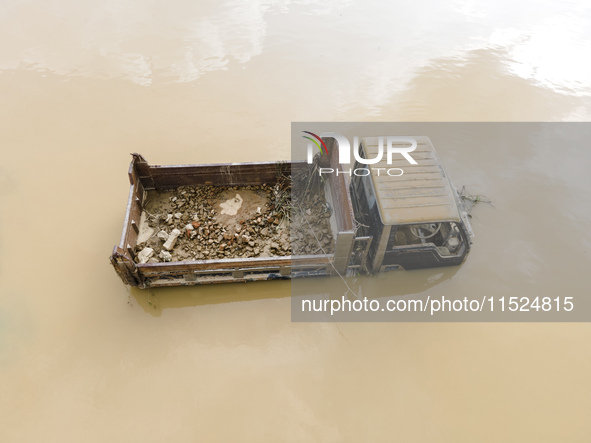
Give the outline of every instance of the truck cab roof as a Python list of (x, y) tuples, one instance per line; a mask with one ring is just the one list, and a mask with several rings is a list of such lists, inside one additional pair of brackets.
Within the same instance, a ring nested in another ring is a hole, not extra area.
[[(400, 154), (393, 154), (391, 164), (387, 164), (387, 157), (384, 153), (380, 162), (366, 166), (370, 171), (371, 180), (382, 221), (386, 225), (393, 225), (461, 221), (459, 202), (456, 198), (456, 193), (442, 166), (438, 156), (429, 138), (425, 136), (410, 136), (406, 139), (414, 139), (417, 143), (416, 149), (409, 153), (418, 164), (412, 164)], [(362, 156), (370, 159), (378, 157), (379, 137), (366, 137), (361, 139)], [(399, 145), (408, 147), (410, 143), (402, 141), (394, 141), (392, 146)], [(387, 172), (392, 169), (392, 176)], [(399, 170), (394, 168), (404, 171), (401, 175)], [(384, 136), (384, 146), (386, 141)]]

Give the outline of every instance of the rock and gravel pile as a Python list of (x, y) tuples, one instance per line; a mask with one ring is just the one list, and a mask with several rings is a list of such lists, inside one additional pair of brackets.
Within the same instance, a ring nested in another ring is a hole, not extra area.
[(169, 192), (150, 191), (145, 202), (136, 249), (136, 261), (140, 263), (150, 263), (238, 258), (284, 256), (293, 254), (319, 254), (332, 251), (334, 243), (329, 221), (330, 211), (322, 192), (298, 203), (298, 208), (291, 207), (290, 180), (281, 180), (278, 184), (240, 187), (221, 187), (215, 186), (181, 187)]
[(292, 248), (295, 254), (302, 255), (331, 254), (334, 249), (334, 240), (329, 220), (333, 210), (325, 200), (323, 193), (314, 193), (296, 201), (291, 213), (291, 236)]

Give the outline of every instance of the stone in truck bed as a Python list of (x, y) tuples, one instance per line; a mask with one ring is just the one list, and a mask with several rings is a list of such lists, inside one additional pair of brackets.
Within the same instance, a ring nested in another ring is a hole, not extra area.
[(315, 235), (310, 234), (308, 226), (303, 225), (297, 228), (289, 220), (292, 210), (290, 206), (289, 183), (283, 181), (274, 185), (240, 186), (210, 186), (182, 187), (169, 191), (148, 191), (141, 217), (135, 259), (136, 263), (152, 263), (233, 258), (288, 256), (293, 253), (290, 238), (290, 228), (293, 236), (295, 249), (301, 254), (313, 254), (323, 250), (329, 254), (334, 247), (334, 240), (326, 214), (326, 202), (323, 194), (319, 192), (307, 206), (305, 217), (314, 225)]

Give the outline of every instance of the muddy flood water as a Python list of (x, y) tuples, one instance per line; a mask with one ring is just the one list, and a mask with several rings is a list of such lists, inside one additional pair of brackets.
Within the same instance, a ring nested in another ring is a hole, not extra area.
[[(279, 281), (143, 291), (124, 287), (107, 259), (120, 237), (129, 186), (127, 171), (131, 152), (140, 152), (152, 165), (289, 160), (291, 121), (508, 121), (587, 121), (591, 118), (590, 11), (585, 2), (450, 2), (306, 1), (92, 2), (17, 0), (0, 3), (0, 442), (193, 442), (197, 441), (242, 442), (498, 442), (588, 442), (591, 434), (591, 324), (579, 323), (291, 323), (290, 281)], [(437, 149), (452, 181), (492, 200), (495, 206), (479, 205), (474, 212), (475, 246), (463, 266), (444, 271), (409, 271), (359, 279), (355, 284), (373, 291), (438, 295), (453, 292), (548, 296), (588, 293), (591, 243), (591, 151), (578, 149), (481, 150), (478, 145), (461, 150)], [(327, 279), (317, 285), (340, 285), (340, 279)]]

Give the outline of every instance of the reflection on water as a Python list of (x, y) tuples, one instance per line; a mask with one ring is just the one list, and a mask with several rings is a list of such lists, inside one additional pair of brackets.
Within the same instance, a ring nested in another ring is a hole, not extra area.
[(368, 299), (395, 296), (400, 296), (420, 294), (432, 287), (450, 280), (462, 267), (450, 267), (446, 268), (440, 268), (408, 271), (404, 272), (392, 272), (368, 276), (362, 275), (340, 279), (339, 277), (298, 279), (291, 283), (297, 286), (296, 294), (313, 294), (318, 295), (322, 294), (332, 299), (339, 299), (343, 296), (358, 298), (368, 297)]
[[(580, 120), (589, 118), (589, 7), (584, 3), (455, 1), (450, 4), (432, 1), (401, 4), (384, 2), (256, 1), (92, 2), (11, 0), (0, 3), (0, 152), (0, 374), (2, 381), (0, 441), (345, 441), (524, 441), (586, 441), (589, 434), (589, 325), (507, 324), (291, 324), (288, 282), (168, 289), (150, 295), (123, 287), (107, 261), (112, 246), (119, 238), (127, 194), (129, 152), (142, 152), (151, 163), (162, 164), (289, 159), (290, 121)], [(434, 143), (453, 181), (492, 199), (496, 206), (478, 208), (473, 220), (477, 243), (466, 263), (456, 270), (405, 273), (357, 279), (358, 288), (406, 293), (454, 291), (524, 293), (580, 292), (590, 263), (588, 149), (568, 150), (567, 158), (540, 142), (533, 151), (482, 150), (478, 143), (455, 150), (453, 140), (440, 144), (435, 136)], [(333, 293), (344, 291), (339, 279), (309, 280), (313, 289)]]
[(218, 304), (282, 298), (290, 296), (290, 281), (269, 281), (267, 282), (254, 282), (246, 284), (224, 284), (220, 287), (204, 285), (197, 288), (188, 286), (182, 287), (145, 289), (130, 288), (130, 294), (143, 309), (151, 315), (160, 316), (163, 310), (173, 308), (184, 308), (214, 304)]
[[(188, 286), (180, 287), (143, 289), (129, 288), (130, 296), (148, 313), (155, 316), (160, 316), (164, 310), (174, 308), (184, 308), (215, 304), (242, 302), (290, 297), (291, 283), (287, 281), (268, 281), (243, 284), (202, 285), (196, 288)], [(405, 272), (395, 272), (385, 275), (348, 277), (341, 280), (337, 277), (321, 277), (301, 279), (297, 281), (298, 293), (325, 295), (330, 298), (339, 299), (344, 295), (350, 297), (370, 298), (419, 294), (436, 285), (451, 279), (461, 267), (450, 267), (448, 268), (420, 270)]]
[[(458, 67), (467, 64), (465, 54), (475, 50), (508, 52), (502, 63), (509, 73), (536, 84), (572, 95), (589, 95), (591, 73), (585, 60), (590, 48), (587, 32), (591, 25), (591, 8), (584, 2), (571, 2), (571, 9), (565, 10), (561, 5), (528, 1), (513, 5), (512, 15), (507, 15), (504, 7), (498, 8), (473, 2), (456, 2), (451, 9), (438, 2), (412, 3), (401, 9), (395, 3), (280, 0), (245, 2), (205, 0), (194, 4), (179, 0), (161, 5), (130, 0), (83, 5), (70, 1), (63, 0), (46, 4), (15, 1), (4, 2), (0, 9), (0, 26), (3, 44), (2, 70), (31, 69), (69, 76), (123, 78), (145, 87), (155, 82), (192, 82), (212, 71), (245, 68), (267, 49), (277, 61), (295, 61), (301, 69), (341, 70), (330, 93), (336, 93), (339, 105), (351, 106), (358, 102), (354, 96), (362, 94), (370, 111), (376, 112), (394, 94), (403, 91), (416, 72), (438, 58), (454, 59)], [(409, 25), (420, 16), (418, 26)]]

